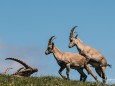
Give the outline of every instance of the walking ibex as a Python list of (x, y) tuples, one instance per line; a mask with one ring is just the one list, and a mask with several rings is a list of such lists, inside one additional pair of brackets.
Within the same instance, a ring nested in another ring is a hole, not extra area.
[(111, 68), (111, 65), (107, 64), (106, 58), (98, 51), (95, 49), (91, 47), (84, 44), (83, 43), (78, 37), (78, 33), (74, 38), (74, 31), (77, 26), (76, 26), (72, 28), (70, 33), (70, 37), (69, 38), (70, 42), (68, 47), (70, 48), (74, 46), (76, 46), (78, 50), (79, 54), (83, 55), (87, 60), (85, 64), (89, 64), (88, 63), (92, 65), (94, 68), (95, 66), (95, 69), (99, 76), (103, 79), (103, 83), (106, 83), (106, 78), (107, 80), (105, 72), (107, 66), (110, 66)]
[[(38, 71), (38, 69), (37, 68), (33, 68), (28, 65), (22, 61), (18, 59), (14, 58), (7, 58), (4, 60), (13, 60), (23, 65), (25, 67), (20, 68), (13, 74), (12, 75), (20, 77), (27, 77), (34, 73)], [(23, 70), (22, 71), (22, 69), (23, 69)]]
[[(62, 52), (54, 45), (53, 41), (55, 37), (56, 36), (52, 36), (49, 40), (48, 46), (46, 51), (45, 52), (46, 56), (47, 55), (51, 53), (53, 53), (54, 56), (59, 66), (60, 66), (59, 73), (63, 79), (65, 79), (69, 80), (71, 78), (69, 76), (70, 68), (73, 69), (77, 70), (80, 74), (80, 81), (85, 81), (87, 77), (87, 76), (83, 71), (83, 69), (86, 69), (88, 72), (89, 73), (93, 76), (96, 81), (98, 82), (97, 77), (96, 75), (95, 77), (95, 75), (92, 71), (90, 67), (90, 65), (85, 65), (86, 60), (84, 56), (83, 58), (83, 56), (79, 54), (75, 54), (70, 52)], [(67, 79), (63, 74), (62, 76), (62, 72), (66, 67), (66, 71)]]

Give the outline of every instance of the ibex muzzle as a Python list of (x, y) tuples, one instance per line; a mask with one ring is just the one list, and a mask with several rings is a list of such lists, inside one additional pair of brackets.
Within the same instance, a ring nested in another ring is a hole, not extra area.
[(33, 68), (32, 72), (33, 71), (34, 72), (38, 72), (38, 69), (37, 68)]
[(70, 42), (68, 46), (69, 48), (73, 48), (71, 47), (75, 46), (75, 44), (72, 40), (71, 42), (71, 38), (70, 37)]
[(46, 50), (45, 53), (47, 56), (49, 54), (48, 50)]

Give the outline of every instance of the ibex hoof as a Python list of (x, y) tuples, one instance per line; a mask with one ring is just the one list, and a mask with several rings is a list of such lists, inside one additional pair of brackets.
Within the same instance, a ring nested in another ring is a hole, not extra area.
[(96, 79), (96, 83), (99, 83), (98, 79), (97, 81)]
[(70, 81), (70, 78), (67, 78), (68, 81)]
[(66, 80), (67, 80), (67, 79), (64, 75), (62, 78)]

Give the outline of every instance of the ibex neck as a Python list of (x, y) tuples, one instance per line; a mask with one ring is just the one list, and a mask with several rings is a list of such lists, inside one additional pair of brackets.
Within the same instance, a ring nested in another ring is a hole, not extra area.
[(53, 48), (53, 54), (55, 58), (57, 61), (61, 60), (62, 53), (60, 51), (55, 45)]
[(81, 40), (79, 39), (77, 39), (78, 43), (76, 43), (76, 46), (80, 54), (84, 49), (84, 45), (85, 46)]

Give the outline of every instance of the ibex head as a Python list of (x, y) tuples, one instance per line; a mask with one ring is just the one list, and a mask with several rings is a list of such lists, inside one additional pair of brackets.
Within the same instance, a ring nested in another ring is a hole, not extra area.
[(69, 38), (70, 42), (68, 46), (70, 48), (74, 46), (75, 46), (75, 40), (77, 39), (78, 35), (78, 33), (74, 38), (75, 28), (79, 26), (74, 26), (71, 30)]
[(49, 40), (48, 46), (46, 51), (45, 52), (46, 56), (47, 55), (53, 52), (53, 48), (54, 44), (53, 41), (55, 38), (55, 36), (52, 36)]

